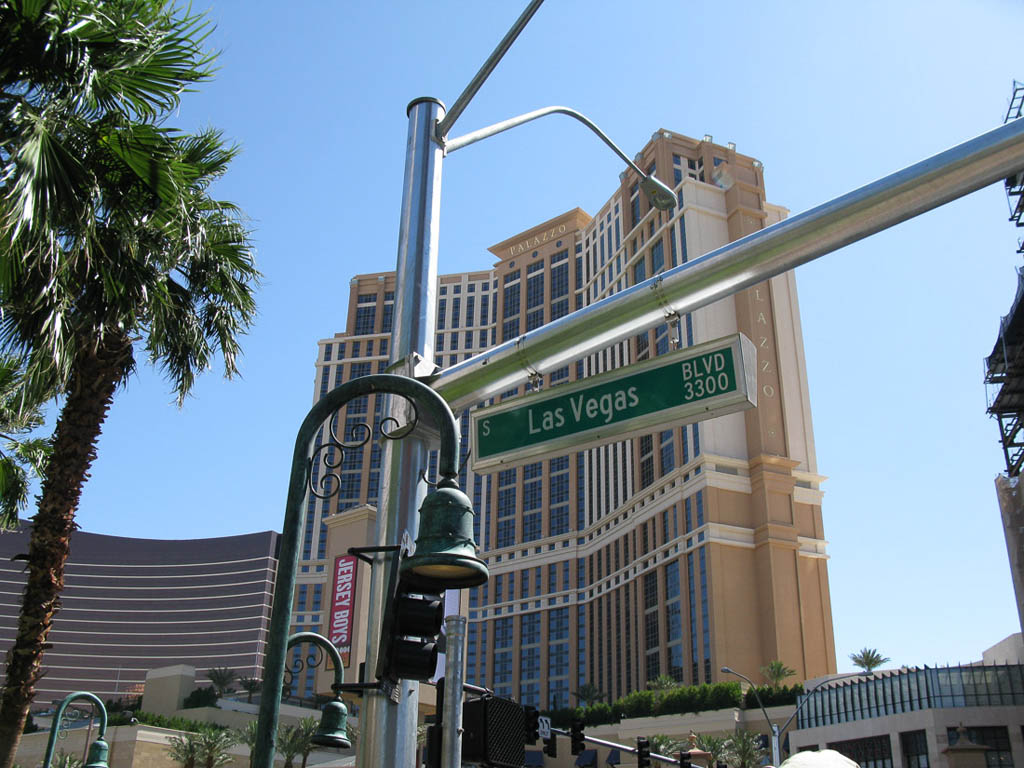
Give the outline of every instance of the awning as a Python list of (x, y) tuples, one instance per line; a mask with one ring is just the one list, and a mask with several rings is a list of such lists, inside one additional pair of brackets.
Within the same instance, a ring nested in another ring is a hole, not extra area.
[(542, 751), (538, 750), (530, 750), (525, 752), (525, 760), (524, 765), (527, 767), (544, 767), (544, 755)]
[(574, 764), (579, 768), (583, 768), (597, 765), (597, 751), (590, 749), (583, 750), (578, 756)]
[(608, 754), (605, 762), (608, 765), (618, 765), (621, 761), (620, 757), (620, 753), (618, 749), (611, 749)]

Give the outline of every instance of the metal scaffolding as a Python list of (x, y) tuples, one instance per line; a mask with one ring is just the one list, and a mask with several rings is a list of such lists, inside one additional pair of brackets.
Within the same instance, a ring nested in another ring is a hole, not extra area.
[[(1018, 271), (1018, 284), (1015, 298), (1008, 314), (1001, 318), (998, 338), (991, 353), (986, 359), (985, 383), (988, 394), (988, 412), (998, 420), (1008, 475), (1017, 478), (1024, 463), (1024, 307), (1021, 300), (1024, 295), (1024, 267)], [(1024, 227), (1024, 170), (1011, 175), (1004, 181), (1010, 210), (1009, 220), (1019, 227)], [(1024, 83), (1014, 80), (1012, 93), (1004, 123), (1016, 120), (1024, 116)], [(1024, 253), (1024, 240), (1018, 240), (1018, 253)]]

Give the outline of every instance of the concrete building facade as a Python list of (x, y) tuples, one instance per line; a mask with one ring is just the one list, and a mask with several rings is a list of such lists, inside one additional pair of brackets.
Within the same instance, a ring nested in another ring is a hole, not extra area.
[[(601, 446), (582, 444), (564, 454), (479, 475), (464, 467), (459, 480), (477, 512), (475, 534), (491, 573), (489, 583), (467, 593), (467, 679), (528, 705), (559, 708), (576, 704), (572, 694), (588, 683), (615, 699), (664, 673), (688, 684), (716, 681), (724, 664), (756, 678), (760, 667), (778, 658), (806, 679), (836, 671), (821, 502), (795, 281), (791, 272), (665, 323), (558, 370), (544, 371), (536, 385), (550, 388), (741, 331), (753, 341), (758, 351), (758, 408), (696, 424), (671, 424), (647, 434)], [(434, 362), (443, 368), (602, 299), (784, 218), (785, 210), (766, 202), (762, 164), (734, 148), (658, 130), (636, 161), (674, 189), (678, 205), (667, 213), (650, 208), (632, 171), (622, 173), (609, 199), (594, 216), (575, 208), (491, 246), (490, 267), (439, 277)], [(292, 628), (322, 631), (331, 624), (332, 572), (348, 547), (366, 543), (366, 525), (347, 526), (344, 519), (377, 502), (381, 450), (375, 439), (342, 454), (321, 434), (313, 481), (337, 483), (338, 494), (328, 499), (309, 497)], [(387, 369), (395, 298), (395, 274), (382, 272), (353, 277), (345, 331), (319, 341), (314, 401), (345, 381)], [(380, 427), (382, 399), (371, 395), (349, 403), (335, 422), (339, 438), (355, 443), (365, 424)], [(356, 592), (355, 636), (365, 633), (358, 609), (370, 573), (362, 570)], [(464, 455), (470, 449), (468, 413), (461, 413)], [(495, 398), (495, 402), (523, 394), (523, 386)]]

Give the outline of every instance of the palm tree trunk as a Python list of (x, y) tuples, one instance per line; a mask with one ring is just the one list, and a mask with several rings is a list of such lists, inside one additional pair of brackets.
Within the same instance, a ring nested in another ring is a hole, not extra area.
[(27, 558), (28, 575), (14, 644), (7, 653), (5, 682), (0, 697), (0, 768), (11, 768), (30, 706), (35, 694), (35, 686), (42, 674), (42, 657), (48, 646), (47, 637), (59, 607), (70, 537), (75, 527), (74, 516), (89, 469), (96, 455), (96, 444), (117, 387), (132, 366), (131, 343), (121, 332), (106, 335), (99, 349), (80, 352), (76, 357), (66, 399), (54, 432), (53, 451), (46, 465), (37, 512), (33, 519)]

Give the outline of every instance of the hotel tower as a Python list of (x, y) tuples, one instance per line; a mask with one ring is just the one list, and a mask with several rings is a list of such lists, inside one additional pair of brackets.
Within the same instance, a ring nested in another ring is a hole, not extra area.
[[(740, 331), (757, 346), (757, 408), (690, 425), (666, 423), (661, 430), (602, 446), (582, 443), (565, 454), (479, 475), (464, 467), (459, 482), (476, 509), (475, 534), (491, 574), (488, 584), (464, 592), (463, 612), (468, 616), (467, 680), (539, 708), (575, 706), (573, 693), (589, 683), (613, 700), (664, 674), (688, 684), (717, 681), (725, 664), (759, 681), (759, 669), (776, 658), (795, 670), (799, 681), (836, 671), (821, 502), (795, 281), (791, 272), (663, 324), (543, 376), (545, 390)], [(728, 147), (659, 130), (635, 159), (675, 190), (678, 204), (670, 213), (652, 209), (628, 169), (594, 217), (577, 208), (493, 244), (481, 270), (439, 277), (434, 362), (442, 369), (782, 219), (786, 210), (766, 203), (761, 163)], [(358, 564), (354, 587), (342, 561), (348, 547), (366, 544), (375, 519), (381, 467), (381, 447), (372, 441), (338, 460), (339, 493), (328, 500), (309, 497), (292, 627), (329, 633), (342, 589), (346, 630), (339, 636), (354, 671), (363, 656), (369, 566)], [(394, 272), (354, 276), (344, 332), (319, 342), (314, 400), (351, 378), (382, 372), (388, 364), (395, 295)], [(372, 395), (349, 402), (336, 423), (348, 433), (358, 423), (380, 424), (382, 398)], [(463, 455), (469, 448), (469, 413), (461, 413)], [(310, 693), (319, 686), (309, 671), (298, 693)], [(494, 401), (523, 394), (521, 386)]]

